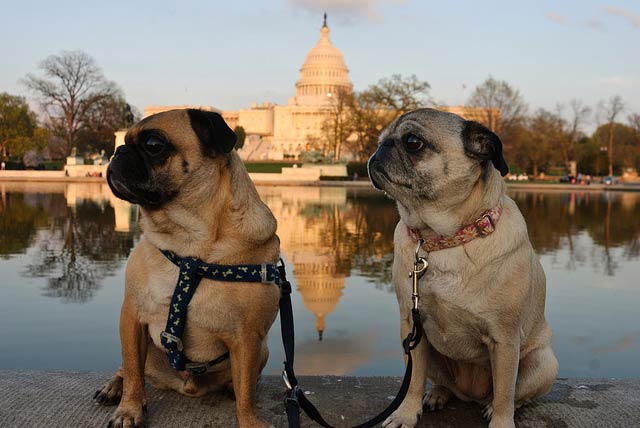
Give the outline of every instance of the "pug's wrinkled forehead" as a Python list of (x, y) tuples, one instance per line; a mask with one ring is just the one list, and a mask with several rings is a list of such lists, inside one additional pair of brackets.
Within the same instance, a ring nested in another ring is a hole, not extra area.
[[(145, 144), (145, 149), (149, 137), (155, 137), (158, 141), (166, 143), (179, 150), (183, 148), (190, 148), (199, 141), (205, 154), (214, 157), (218, 154), (230, 152), (233, 148), (237, 138), (235, 134), (229, 127), (219, 113), (195, 109), (175, 109), (153, 115), (142, 120), (132, 127), (125, 137), (125, 143), (130, 144)], [(152, 152), (154, 147), (149, 146)]]
[(454, 114), (427, 108), (410, 111), (400, 116), (389, 125), (381, 134), (380, 141), (390, 138), (401, 138), (410, 133), (418, 133), (426, 140), (425, 143), (431, 143), (434, 147), (431, 149), (443, 150), (435, 143), (451, 139), (452, 136), (457, 136), (461, 133), (465, 120)]
[(492, 165), (504, 176), (509, 172), (508, 166), (503, 156), (501, 140), (496, 134), (481, 124), (470, 120), (466, 120), (455, 114), (430, 108), (424, 108), (411, 111), (400, 116), (381, 133), (380, 140), (381, 144), (388, 139), (402, 140), (411, 152), (411, 135), (419, 135), (421, 148), (426, 148), (436, 153), (461, 148), (468, 157), (481, 162), (483, 166)]

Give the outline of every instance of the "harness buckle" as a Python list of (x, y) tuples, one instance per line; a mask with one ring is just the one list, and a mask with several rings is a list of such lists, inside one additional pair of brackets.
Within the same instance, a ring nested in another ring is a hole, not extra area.
[(175, 349), (180, 352), (184, 349), (183, 344), (181, 338), (178, 337), (166, 331), (161, 331), (161, 337), (165, 339), (163, 345), (167, 350), (172, 351), (174, 350), (174, 347), (168, 345), (174, 343), (176, 344)]
[(190, 372), (193, 376), (197, 376), (202, 375), (208, 372), (210, 366), (206, 363), (186, 363), (185, 365), (185, 369)]

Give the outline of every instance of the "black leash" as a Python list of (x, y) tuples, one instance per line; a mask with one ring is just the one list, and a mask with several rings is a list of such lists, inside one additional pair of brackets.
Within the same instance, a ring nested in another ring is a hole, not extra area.
[[(285, 399), (285, 406), (288, 420), (289, 428), (300, 428), (300, 411), (305, 412), (309, 418), (325, 428), (334, 428), (322, 416), (318, 410), (306, 397), (304, 393), (300, 388), (294, 372), (294, 354), (295, 348), (293, 314), (290, 296), (292, 291), (291, 285), (287, 279), (283, 260), (281, 259), (278, 267), (281, 283), (281, 296), (279, 304), (282, 337), (285, 354), (283, 377), (287, 388)], [(352, 428), (370, 428), (382, 422), (388, 417), (401, 405), (408, 391), (411, 379), (413, 364), (411, 352), (420, 342), (424, 333), (419, 311), (417, 307), (417, 286), (418, 274), (422, 274), (426, 268), (426, 261), (424, 261), (424, 268), (417, 270), (418, 262), (416, 255), (416, 264), (414, 268), (414, 306), (412, 310), (413, 329), (403, 341), (403, 348), (407, 358), (406, 372), (398, 394), (388, 407), (375, 417)]]

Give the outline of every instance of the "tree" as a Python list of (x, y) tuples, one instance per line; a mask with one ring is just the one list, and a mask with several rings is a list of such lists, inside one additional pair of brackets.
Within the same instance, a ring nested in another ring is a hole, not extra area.
[(428, 96), (430, 85), (425, 81), (421, 81), (414, 75), (404, 77), (399, 74), (395, 74), (390, 77), (381, 79), (360, 94), (365, 103), (376, 105), (379, 109), (388, 111), (392, 113), (391, 121), (396, 117), (409, 111), (426, 106), (430, 104), (430, 100)]
[(350, 144), (351, 151), (358, 160), (363, 161), (367, 159), (376, 149), (379, 135), (384, 128), (392, 119), (392, 113), (379, 109), (377, 103), (372, 102), (370, 97), (359, 94), (355, 94), (351, 99), (351, 103), (348, 110), (348, 119), (349, 127), (356, 137)]
[(613, 159), (613, 163), (608, 175), (612, 175), (611, 172), (620, 173), (622, 168), (640, 168), (640, 150), (638, 150), (638, 135), (633, 127), (621, 123), (615, 122), (612, 127), (610, 124), (604, 124), (597, 128), (591, 138), (600, 148), (609, 141), (614, 141), (614, 150), (618, 155)]
[(488, 127), (493, 131), (499, 134), (502, 139), (508, 142), (517, 132), (517, 128), (523, 125), (528, 108), (520, 92), (512, 87), (505, 81), (499, 81), (490, 76), (481, 84), (476, 87), (467, 102), (468, 107), (476, 107), (485, 109), (483, 124)]
[(640, 114), (636, 113), (633, 113), (628, 116), (628, 122), (630, 126), (634, 129), (638, 138), (638, 142), (640, 145)]
[(613, 176), (614, 149), (614, 124), (617, 117), (624, 109), (624, 103), (622, 99), (618, 94), (610, 98), (606, 103), (602, 101), (600, 102), (599, 107), (608, 125), (608, 171), (610, 176)]
[(558, 155), (555, 149), (558, 143), (567, 137), (564, 131), (564, 124), (562, 118), (558, 115), (543, 109), (539, 109), (529, 121), (527, 143), (525, 147), (524, 154), (528, 160), (535, 178), (539, 175), (540, 170), (556, 159), (553, 157)]
[[(583, 136), (581, 129), (582, 125), (588, 120), (591, 110), (588, 106), (584, 106), (580, 100), (573, 99), (569, 102), (570, 110), (570, 115), (568, 120), (563, 120), (566, 137), (558, 141), (561, 150), (565, 167), (569, 172), (571, 162), (577, 160), (576, 146), (578, 142)], [(559, 116), (563, 116), (565, 106), (559, 103), (556, 108)]]
[(131, 126), (139, 120), (140, 115), (133, 107), (129, 105), (123, 97), (118, 95), (113, 95), (104, 98), (92, 106), (87, 112), (84, 126), (77, 133), (77, 141), (76, 145), (80, 153), (96, 153), (104, 150), (107, 157), (113, 154), (115, 143), (114, 136), (114, 132), (120, 129), (125, 129)]
[[(21, 136), (14, 139), (9, 146), (11, 156), (15, 158), (24, 158), (29, 153), (31, 153), (31, 159), (42, 159), (41, 153), (48, 145), (50, 136), (50, 132), (45, 128), (38, 127), (34, 129), (33, 133), (29, 136)], [(30, 165), (34, 167), (38, 165)]]
[(335, 159), (339, 159), (345, 145), (360, 160), (366, 160), (375, 150), (379, 134), (387, 124), (400, 115), (414, 109), (427, 106), (430, 102), (428, 95), (430, 85), (425, 81), (421, 81), (414, 75), (405, 78), (397, 73), (390, 77), (381, 79), (375, 84), (370, 85), (366, 90), (358, 93), (339, 92), (332, 104), (329, 116), (323, 127), (329, 149), (334, 152)]
[(67, 144), (67, 153), (76, 145), (78, 132), (89, 125), (92, 110), (100, 103), (111, 97), (117, 99), (122, 97), (118, 88), (114, 83), (106, 79), (92, 57), (81, 51), (64, 51), (57, 55), (51, 55), (40, 63), (39, 67), (44, 74), (44, 78), (29, 74), (22, 82), (40, 98), (41, 105), (49, 118), (50, 124), (55, 134), (64, 138)]
[(334, 161), (339, 161), (341, 157), (342, 148), (347, 139), (353, 133), (348, 124), (348, 110), (353, 101), (352, 100), (353, 94), (345, 89), (339, 89), (336, 93), (331, 94), (330, 101), (331, 105), (329, 115), (322, 125), (322, 130), (325, 135), (325, 140), (328, 144), (323, 147), (324, 156), (327, 156), (329, 152), (333, 152)]
[(37, 127), (36, 115), (30, 109), (24, 97), (14, 96), (7, 93), (0, 93), (0, 147), (3, 159), (7, 157), (8, 149), (13, 155), (17, 146), (23, 146), (29, 143), (30, 138), (33, 134)]
[(236, 126), (233, 130), (237, 137), (237, 140), (235, 145), (235, 149), (237, 150), (241, 149), (244, 145), (246, 137), (246, 133), (244, 128), (241, 126)]

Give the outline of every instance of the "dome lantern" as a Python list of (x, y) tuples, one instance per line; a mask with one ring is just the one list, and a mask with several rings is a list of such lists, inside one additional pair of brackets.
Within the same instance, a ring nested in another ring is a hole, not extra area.
[(308, 53), (304, 63), (300, 70), (300, 78), (296, 83), (296, 104), (301, 105), (323, 105), (331, 102), (331, 97), (342, 91), (350, 93), (353, 87), (348, 75), (348, 71), (342, 54), (339, 49), (332, 44), (329, 36), (330, 32), (327, 22), (327, 17), (325, 12), (323, 24), (320, 30), (320, 40)]

